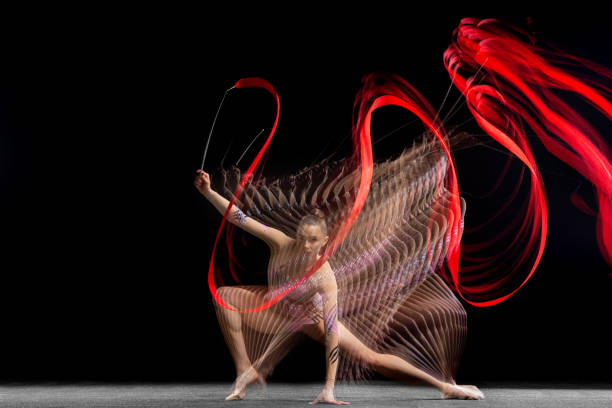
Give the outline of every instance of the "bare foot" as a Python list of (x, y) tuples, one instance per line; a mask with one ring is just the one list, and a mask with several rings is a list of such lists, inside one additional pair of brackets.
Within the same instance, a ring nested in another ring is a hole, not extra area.
[(442, 391), (442, 399), (464, 399), (475, 400), (484, 399), (484, 395), (477, 387), (470, 385), (457, 385), (449, 383), (445, 385)]
[(226, 397), (225, 400), (238, 400), (243, 399), (246, 394), (246, 390), (248, 385), (256, 381), (265, 386), (265, 381), (255, 369), (252, 366), (237, 376), (235, 383), (234, 389), (231, 394)]

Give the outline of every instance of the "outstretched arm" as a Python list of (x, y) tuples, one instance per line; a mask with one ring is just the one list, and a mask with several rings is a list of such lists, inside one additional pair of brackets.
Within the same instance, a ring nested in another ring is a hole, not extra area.
[(334, 388), (340, 350), (339, 345), (338, 313), (337, 298), (337, 286), (335, 278), (332, 273), (330, 278), (325, 280), (322, 284), (319, 290), (323, 301), (323, 318), (325, 335), (326, 379), (324, 389), (312, 403), (324, 402), (341, 405), (347, 405), (348, 403), (336, 400), (333, 393)]
[[(276, 229), (268, 227), (253, 219), (245, 215), (238, 207), (234, 205), (231, 210), (228, 216), (228, 221), (244, 230), (261, 239), (271, 246), (282, 247), (293, 240), (282, 232)], [(230, 202), (211, 188), (210, 183), (210, 175), (202, 170), (198, 170), (194, 185), (202, 195), (210, 201), (221, 214), (224, 214)]]

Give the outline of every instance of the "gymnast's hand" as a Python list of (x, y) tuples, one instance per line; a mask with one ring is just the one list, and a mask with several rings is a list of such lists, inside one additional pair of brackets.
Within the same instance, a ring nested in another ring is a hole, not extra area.
[(310, 404), (325, 403), (329, 404), (342, 405), (348, 405), (351, 403), (342, 401), (336, 400), (333, 394), (333, 389), (331, 389), (327, 387), (325, 387), (315, 400), (309, 403)]
[(194, 185), (199, 192), (203, 195), (204, 195), (208, 194), (211, 190), (210, 183), (210, 175), (202, 170), (197, 170), (197, 174), (194, 181)]

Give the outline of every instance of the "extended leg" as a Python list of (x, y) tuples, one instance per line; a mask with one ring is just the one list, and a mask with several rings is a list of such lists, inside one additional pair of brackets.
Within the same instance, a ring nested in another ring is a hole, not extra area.
[[(368, 347), (364, 344), (339, 321), (339, 341), (340, 347), (343, 351), (356, 358), (361, 359), (369, 364), (378, 372), (386, 377), (398, 380), (402, 380), (409, 376), (410, 377), (419, 379), (439, 389), (442, 393), (444, 398), (478, 399), (483, 398), (482, 394), (476, 387), (468, 386), (459, 386), (441, 381), (399, 357), (391, 354), (386, 354), (378, 353)], [(323, 323), (320, 322), (315, 325), (306, 326), (303, 331), (316, 340), (321, 342), (324, 338)]]

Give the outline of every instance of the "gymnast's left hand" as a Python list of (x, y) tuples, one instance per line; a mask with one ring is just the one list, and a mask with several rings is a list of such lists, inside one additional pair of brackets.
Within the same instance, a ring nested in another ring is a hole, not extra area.
[(309, 404), (325, 403), (329, 404), (342, 405), (348, 405), (351, 403), (342, 401), (336, 400), (333, 394), (333, 389), (325, 388), (323, 390), (314, 401), (310, 402)]

